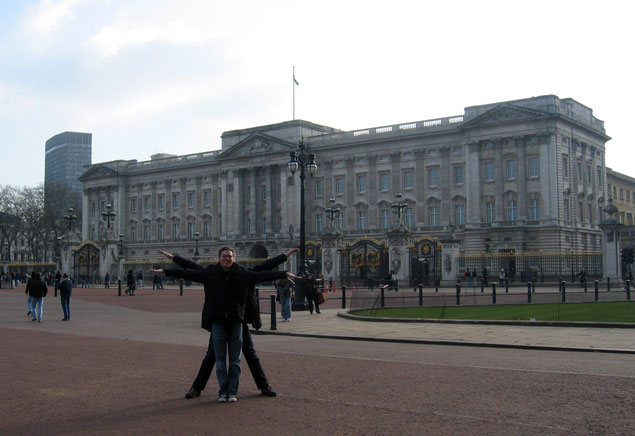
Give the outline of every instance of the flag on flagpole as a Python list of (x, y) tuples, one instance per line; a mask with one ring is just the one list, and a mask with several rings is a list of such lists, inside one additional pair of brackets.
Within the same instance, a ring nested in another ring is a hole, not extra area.
[(293, 81), (295, 85), (299, 86), (299, 82), (296, 80), (295, 75), (294, 73), (293, 75)]

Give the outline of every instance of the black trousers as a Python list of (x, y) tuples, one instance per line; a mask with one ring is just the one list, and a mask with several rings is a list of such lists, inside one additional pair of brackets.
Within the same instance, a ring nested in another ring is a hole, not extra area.
[(318, 293), (314, 293), (312, 296), (307, 295), (308, 306), (310, 313), (313, 313), (314, 307), (315, 304), (315, 309), (316, 313), (320, 313), (319, 304), (319, 298), (317, 294)]
[[(269, 386), (268, 380), (263, 370), (255, 350), (251, 333), (246, 323), (242, 325), (243, 338), (242, 351), (256, 385), (259, 390)], [(194, 381), (192, 386), (200, 391), (204, 390), (215, 365), (215, 356), (211, 331), (207, 352), (202, 362), (198, 373)]]

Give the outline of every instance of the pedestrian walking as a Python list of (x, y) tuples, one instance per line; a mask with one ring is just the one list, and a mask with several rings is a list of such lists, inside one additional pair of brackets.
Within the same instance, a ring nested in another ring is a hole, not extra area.
[(125, 292), (127, 294), (130, 296), (134, 296), (135, 295), (136, 283), (134, 273), (132, 269), (128, 271), (127, 278), (127, 288)]
[(43, 299), (46, 295), (48, 290), (46, 284), (42, 281), (40, 273), (34, 271), (27, 285), (25, 292), (31, 296), (31, 303), (32, 321), (41, 322), (43, 313)]
[(293, 280), (286, 278), (278, 282), (277, 290), (281, 308), (281, 315), (283, 319), (283, 322), (289, 322), (291, 318), (291, 304), (293, 296), (295, 289), (295, 284)]
[(315, 305), (315, 311), (317, 314), (321, 314), (319, 307), (319, 300), (318, 283), (313, 274), (309, 274), (306, 278), (305, 289), (305, 296), (307, 300), (309, 308), (310, 314), (313, 314), (314, 308)]
[(106, 272), (104, 282), (105, 280), (105, 288), (110, 288), (110, 286), (111, 276), (109, 272)]
[(140, 290), (143, 286), (143, 284), (144, 276), (142, 271), (138, 271), (137, 276), (137, 286)]

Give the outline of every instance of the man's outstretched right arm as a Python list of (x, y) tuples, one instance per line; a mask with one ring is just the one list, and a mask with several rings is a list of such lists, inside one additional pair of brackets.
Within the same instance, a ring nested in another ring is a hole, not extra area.
[(170, 253), (163, 250), (159, 249), (159, 252), (169, 259), (173, 261), (177, 265), (182, 268), (191, 269), (204, 269), (201, 265), (191, 260), (182, 257), (178, 255), (174, 255)]

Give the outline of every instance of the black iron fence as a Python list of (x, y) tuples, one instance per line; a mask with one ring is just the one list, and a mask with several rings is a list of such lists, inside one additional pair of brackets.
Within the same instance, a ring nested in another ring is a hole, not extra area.
[[(419, 287), (396, 290), (390, 288), (369, 290), (365, 289), (353, 289), (349, 305), (350, 311), (379, 308), (461, 306), (528, 304), (543, 304), (630, 301), (635, 299), (633, 286), (628, 282), (615, 283), (608, 280), (604, 282), (595, 281), (582, 283), (553, 282), (545, 284), (539, 284), (530, 282), (523, 284), (513, 284), (507, 283), (501, 286), (495, 283), (486, 286), (466, 287), (459, 284), (452, 288), (426, 287)], [(635, 303), (632, 308), (635, 312)]]
[(517, 252), (485, 252), (478, 254), (461, 254), (458, 259), (460, 272), (460, 278), (465, 270), (476, 271), (477, 277), (482, 278), (483, 274), (483, 269), (487, 269), (487, 276), (490, 283), (498, 280), (502, 270), (506, 278), (513, 282), (520, 282), (532, 281), (539, 282), (554, 281), (564, 277), (567, 281), (574, 281), (579, 278), (582, 272), (588, 279), (603, 278), (602, 263), (602, 251), (584, 251), (564, 250), (560, 251), (545, 252), (541, 251), (515, 253)]

